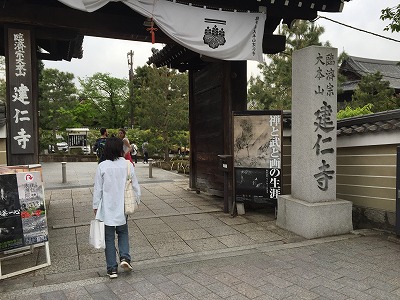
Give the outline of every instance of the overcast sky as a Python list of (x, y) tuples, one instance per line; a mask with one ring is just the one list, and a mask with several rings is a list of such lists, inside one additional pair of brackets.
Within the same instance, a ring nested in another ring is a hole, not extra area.
[[(134, 50), (134, 69), (138, 66), (143, 66), (151, 55), (151, 47), (161, 49), (164, 45), (91, 37), (85, 37), (83, 44), (83, 59), (74, 59), (70, 62), (63, 61), (59, 62), (44, 61), (46, 68), (56, 68), (62, 71), (71, 72), (77, 77), (83, 78), (87, 76), (92, 76), (95, 72), (108, 73), (115, 77), (122, 78), (128, 78), (128, 73), (127, 54), (130, 50)], [(329, 41), (333, 47), (338, 48), (339, 52), (345, 51), (349, 55), (361, 57), (388, 60), (400, 61), (400, 42), (395, 42), (378, 37), (343, 26), (321, 18), (315, 23), (325, 28), (325, 32), (321, 38), (322, 42)], [(321, 13), (321, 15), (349, 25), (355, 27), (392, 38), (400, 41), (400, 33), (393, 33), (383, 30), (388, 23), (380, 20), (381, 9), (395, 6), (399, 4), (399, 0), (354, 0), (345, 3), (343, 12), (339, 13)], [(257, 62), (248, 62), (248, 75), (258, 75)]]

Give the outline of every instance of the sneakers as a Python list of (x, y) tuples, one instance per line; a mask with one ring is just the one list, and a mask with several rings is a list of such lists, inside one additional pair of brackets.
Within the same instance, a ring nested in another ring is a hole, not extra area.
[(129, 260), (125, 258), (121, 258), (120, 266), (126, 271), (132, 271), (133, 269), (132, 265), (130, 264), (130, 260)]
[[(121, 268), (122, 268), (126, 271), (132, 271), (133, 269), (132, 265), (130, 264), (130, 260), (125, 258), (121, 258), (120, 260), (120, 264)], [(110, 279), (113, 279), (118, 277), (118, 272), (117, 268), (112, 268), (114, 269), (110, 269), (107, 271), (107, 275), (108, 275)]]
[(118, 276), (117, 270), (115, 269), (111, 269), (113, 270), (108, 270), (107, 273), (110, 279), (117, 278)]

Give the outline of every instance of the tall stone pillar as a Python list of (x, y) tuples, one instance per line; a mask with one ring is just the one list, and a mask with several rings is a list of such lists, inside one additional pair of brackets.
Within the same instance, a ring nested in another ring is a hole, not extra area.
[(278, 196), (278, 208), (277, 225), (307, 238), (314, 238), (347, 233), (352, 230), (352, 202), (336, 199), (336, 158), (337, 94), (337, 49), (317, 46), (312, 46), (294, 52), (292, 70), (292, 165), (291, 184), (292, 194)]

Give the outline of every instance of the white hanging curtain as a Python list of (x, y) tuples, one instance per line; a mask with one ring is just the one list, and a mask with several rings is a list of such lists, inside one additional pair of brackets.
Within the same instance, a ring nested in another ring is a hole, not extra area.
[(266, 17), (265, 13), (231, 12), (197, 7), (164, 0), (59, 0), (59, 1), (73, 8), (89, 12), (92, 12), (112, 1), (117, 2), (122, 2), (143, 16), (153, 19), (157, 26), (161, 29), (173, 40), (189, 49), (201, 54), (211, 57), (224, 60), (254, 60), (262, 62), (262, 42)]

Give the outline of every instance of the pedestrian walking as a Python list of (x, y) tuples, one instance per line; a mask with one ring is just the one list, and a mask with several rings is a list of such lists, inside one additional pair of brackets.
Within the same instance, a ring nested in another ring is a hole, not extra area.
[(104, 161), (104, 157), (103, 153), (106, 140), (108, 136), (108, 132), (106, 128), (101, 128), (100, 131), (101, 136), (96, 141), (93, 147), (93, 151), (95, 152), (99, 163), (103, 161)]
[(130, 153), (131, 153), (132, 148), (128, 139), (126, 136), (126, 131), (122, 128), (120, 128), (118, 134), (119, 138), (122, 139), (123, 143), (124, 158), (127, 160), (131, 161), (134, 166), (134, 162), (133, 161)]
[(149, 159), (148, 152), (148, 143), (146, 140), (142, 145), (143, 161), (143, 163), (148, 163), (148, 157)]
[[(105, 160), (98, 165), (95, 176), (93, 195), (93, 208), (96, 218), (105, 223), (105, 253), (107, 273), (110, 278), (118, 278), (118, 265), (116, 257), (115, 232), (118, 238), (118, 250), (120, 265), (126, 272), (132, 270), (129, 242), (127, 217), (124, 211), (124, 193), (128, 170), (126, 160), (124, 159), (123, 144), (122, 140), (118, 138), (112, 137), (107, 139), (104, 150)], [(135, 172), (135, 168), (129, 168), (132, 181), (132, 185), (138, 199), (140, 199), (141, 192)]]
[(136, 144), (132, 143), (131, 146), (132, 150), (131, 151), (131, 156), (135, 163), (136, 165), (137, 163), (137, 151), (138, 149)]

